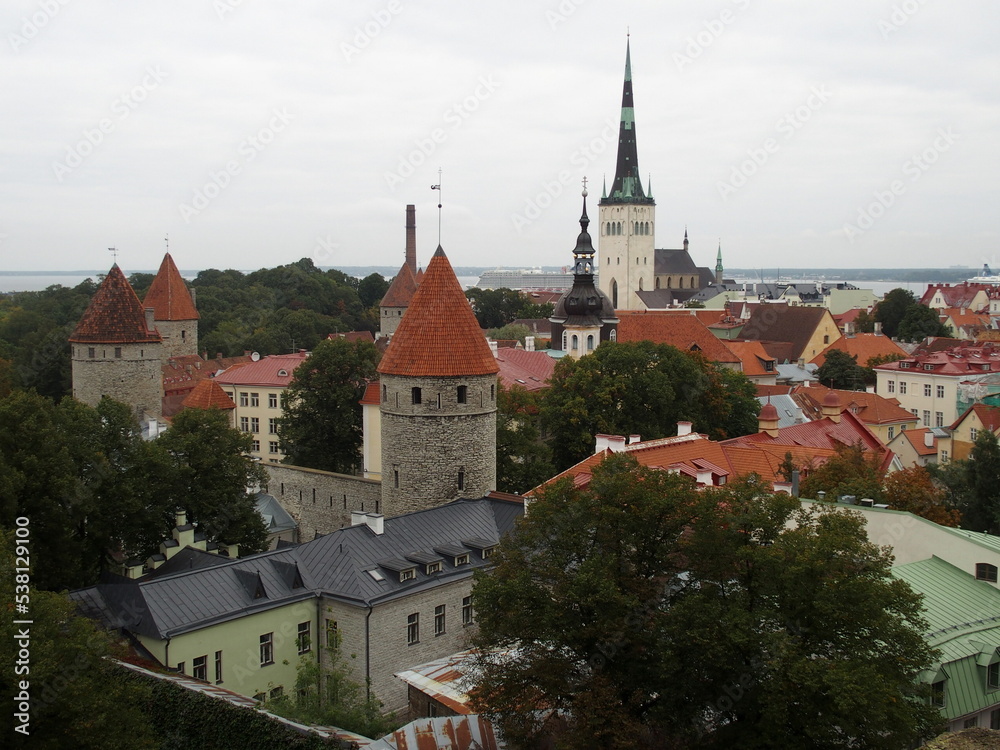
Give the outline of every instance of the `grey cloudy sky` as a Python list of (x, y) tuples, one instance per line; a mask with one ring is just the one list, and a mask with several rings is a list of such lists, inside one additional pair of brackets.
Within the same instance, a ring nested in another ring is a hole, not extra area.
[(425, 265), (437, 243), (437, 193), (429, 189), (443, 169), (443, 245), (455, 265), (555, 265), (568, 263), (578, 229), (580, 178), (589, 177), (593, 220), (603, 178), (613, 179), (627, 26), (631, 35), (639, 162), (657, 201), (656, 246), (677, 247), (687, 225), (696, 262), (712, 265), (719, 239), (729, 267), (999, 265), (997, 169), (1000, 165), (1000, 6), (993, 0), (849, 0), (831, 3), (754, 0), (672, 3), (653, 0), (507, 0), (503, 3), (396, 0), (267, 3), (262, 0), (180, 0), (159, 4), (82, 0), (7, 0), (0, 11), (0, 144), (0, 270), (105, 268), (116, 245), (125, 271), (157, 267), (169, 232), (171, 250), (180, 268), (272, 266), (310, 256), (319, 265), (401, 264), (405, 203), (416, 203), (420, 262)]

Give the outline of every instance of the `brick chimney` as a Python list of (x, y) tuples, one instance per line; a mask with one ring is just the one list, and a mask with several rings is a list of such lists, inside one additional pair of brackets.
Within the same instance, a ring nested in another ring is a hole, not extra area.
[(406, 263), (415, 276), (417, 272), (416, 253), (415, 218), (415, 205), (409, 203), (406, 207), (406, 244), (405, 255)]

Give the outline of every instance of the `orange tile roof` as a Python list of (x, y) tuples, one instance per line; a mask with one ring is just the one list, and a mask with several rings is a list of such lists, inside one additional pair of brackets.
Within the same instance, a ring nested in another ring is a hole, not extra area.
[(367, 384), (365, 391), (359, 403), (362, 405), (380, 405), (380, 382), (376, 380)]
[(499, 366), (499, 379), (506, 389), (517, 385), (529, 391), (541, 390), (548, 387), (548, 382), (554, 371), (556, 360), (544, 351), (527, 351), (520, 349), (501, 349), (498, 353), (496, 360)]
[(631, 311), (619, 310), (618, 341), (629, 342), (647, 340), (656, 343), (669, 344), (683, 351), (699, 351), (708, 359), (715, 362), (736, 363), (741, 360), (697, 318), (688, 311)]
[[(748, 376), (756, 376), (777, 375), (776, 359), (768, 354), (760, 341), (752, 340), (745, 341), (729, 341), (724, 345), (739, 358), (742, 363), (742, 372)], [(765, 367), (765, 362), (771, 362), (771, 370)]]
[(496, 374), (499, 368), (444, 250), (439, 246), (430, 262), (407, 310), (404, 314), (378, 367), (378, 372), (385, 374), (420, 377), (436, 376), (449, 377)]
[(965, 410), (950, 427), (951, 431), (957, 429), (971, 413), (975, 413), (985, 428), (991, 431), (996, 432), (1000, 427), (1000, 407), (994, 407), (981, 403), (977, 402)]
[(409, 265), (404, 263), (390, 285), (380, 303), (380, 307), (408, 307), (418, 287), (418, 283)]
[(147, 329), (143, 306), (118, 265), (114, 264), (88, 305), (68, 341), (79, 343), (160, 343), (162, 338), (158, 332)]
[(194, 408), (207, 409), (211, 408), (228, 409), (235, 409), (236, 405), (216, 381), (209, 379), (202, 379), (182, 401), (182, 407), (187, 408)]
[(876, 393), (831, 389), (819, 384), (806, 387), (801, 385), (792, 392), (793, 398), (811, 419), (819, 418), (824, 397), (832, 391), (838, 395), (842, 409), (849, 409), (863, 422), (868, 425), (896, 424), (904, 422), (916, 422), (917, 418), (912, 412), (901, 407), (898, 400), (886, 398)]
[(925, 442), (925, 435), (930, 432), (929, 428), (920, 428), (916, 429), (905, 430), (900, 434), (912, 447), (918, 456), (928, 456), (937, 454), (938, 450), (937, 445), (937, 438), (935, 437), (931, 446), (927, 446)]
[(859, 333), (852, 336), (844, 336), (831, 344), (814, 358), (811, 363), (821, 366), (825, 363), (827, 353), (833, 350), (843, 351), (853, 356), (857, 356), (857, 363), (864, 368), (870, 359), (875, 356), (896, 355), (903, 357), (908, 356), (906, 351), (899, 346), (889, 337), (872, 333)]
[(167, 252), (143, 302), (144, 307), (154, 309), (154, 319), (160, 321), (196, 320), (200, 317), (187, 286), (180, 274), (170, 254)]

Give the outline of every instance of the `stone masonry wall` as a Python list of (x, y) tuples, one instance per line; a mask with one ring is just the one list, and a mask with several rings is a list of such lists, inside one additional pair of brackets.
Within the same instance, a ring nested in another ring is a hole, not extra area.
[[(393, 675), (398, 672), (469, 648), (468, 639), (474, 626), (462, 626), (462, 598), (470, 596), (473, 582), (471, 574), (434, 588), (376, 605), (368, 618), (370, 653), (368, 664), (372, 681), (372, 690), (383, 703), (385, 712), (406, 710), (408, 705), (406, 684)], [(353, 606), (325, 597), (321, 603), (321, 627), (325, 628), (325, 618), (335, 619), (342, 641), (341, 653), (352, 672), (352, 677), (364, 685), (366, 664), (365, 639), (365, 620), (368, 613), (367, 608)], [(414, 613), (419, 616), (419, 642), (408, 645), (408, 616)], [(434, 631), (435, 607), (445, 605), (445, 633), (438, 635)], [(328, 665), (328, 656), (323, 653), (323, 664)], [(322, 643), (326, 645), (324, 632)]]
[(170, 358), (174, 357), (194, 355), (198, 355), (198, 320), (172, 321), (164, 321), (156, 320), (155, 325), (163, 340), (163, 359), (164, 363)]
[[(496, 375), (450, 378), (417, 378), (383, 375), (381, 380), (382, 490), (382, 505), (387, 516), (433, 507), (461, 497), (479, 497), (496, 488)], [(458, 403), (458, 389), (461, 385), (467, 389), (465, 403)], [(413, 387), (420, 387), (420, 403), (413, 404)], [(464, 487), (459, 487), (460, 471), (464, 480)]]
[(142, 419), (143, 413), (156, 417), (160, 416), (162, 396), (161, 343), (123, 344), (95, 344), (71, 342), (73, 396), (84, 403), (96, 407), (102, 396), (106, 395), (131, 407), (138, 420)]
[(305, 542), (351, 524), (351, 510), (382, 513), (380, 483), (375, 480), (283, 464), (263, 464), (269, 476), (267, 492), (274, 496), (299, 525), (299, 542)]

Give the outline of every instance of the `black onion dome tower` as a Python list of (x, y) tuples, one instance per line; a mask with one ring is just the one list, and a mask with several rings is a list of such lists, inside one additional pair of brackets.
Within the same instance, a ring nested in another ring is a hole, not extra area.
[(587, 190), (583, 189), (583, 211), (580, 220), (581, 229), (574, 251), (574, 285), (558, 300), (551, 318), (551, 348), (564, 351), (568, 356), (578, 358), (594, 350), (601, 342), (616, 339), (618, 319), (610, 298), (596, 287), (594, 274), (596, 253), (588, 230), (589, 222), (586, 206)]

